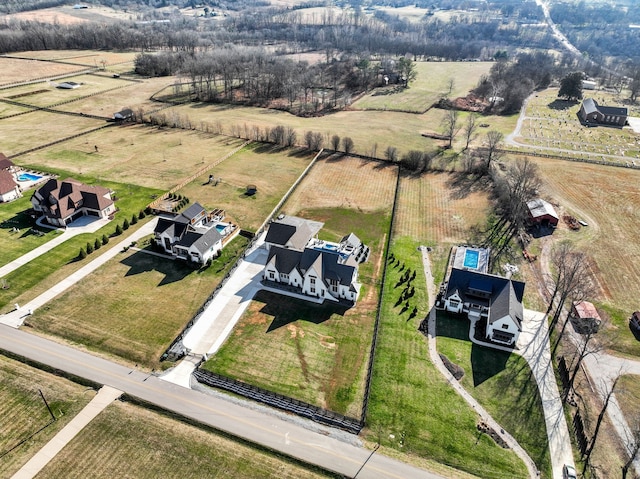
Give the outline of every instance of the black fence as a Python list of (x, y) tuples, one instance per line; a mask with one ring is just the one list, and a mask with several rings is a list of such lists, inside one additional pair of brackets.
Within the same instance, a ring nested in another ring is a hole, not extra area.
[(395, 191), (390, 223), (383, 258), (384, 267), (382, 272), (381, 283), (378, 300), (376, 316), (374, 324), (374, 330), (368, 364), (365, 386), (365, 390), (361, 415), (361, 419), (364, 425), (367, 415), (371, 384), (372, 375), (377, 344), (382, 302), (384, 294), (388, 260), (387, 262), (389, 252), (396, 213), (400, 182), (401, 171), (398, 166)]
[(359, 434), (364, 424), (360, 420), (352, 418), (279, 394), (205, 370), (199, 369), (194, 372), (195, 379), (202, 384), (228, 391), (256, 401), (332, 427), (336, 427), (354, 434)]

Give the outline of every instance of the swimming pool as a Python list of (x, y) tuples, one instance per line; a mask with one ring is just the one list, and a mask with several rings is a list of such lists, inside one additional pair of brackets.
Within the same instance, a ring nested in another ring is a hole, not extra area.
[(467, 249), (465, 252), (464, 263), (463, 261), (464, 267), (472, 269), (477, 269), (479, 261), (479, 251)]
[(228, 225), (219, 223), (220, 224), (216, 224), (215, 227), (218, 232), (221, 233), (228, 227), (226, 226)]
[(37, 175), (28, 173), (21, 173), (17, 178), (18, 181), (26, 182), (27, 181), (36, 181), (43, 178), (42, 177), (42, 176)]

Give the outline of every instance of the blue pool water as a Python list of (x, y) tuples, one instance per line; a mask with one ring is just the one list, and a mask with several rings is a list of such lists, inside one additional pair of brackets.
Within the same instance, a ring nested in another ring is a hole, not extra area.
[(43, 177), (38, 175), (27, 173), (22, 173), (17, 177), (18, 181), (36, 181), (42, 178)]
[(227, 225), (220, 224), (216, 224), (215, 227), (218, 232), (221, 233), (224, 231), (227, 226)]
[(466, 250), (464, 260), (464, 267), (470, 268), (472, 269), (476, 269), (478, 268), (479, 258), (479, 252), (475, 250)]

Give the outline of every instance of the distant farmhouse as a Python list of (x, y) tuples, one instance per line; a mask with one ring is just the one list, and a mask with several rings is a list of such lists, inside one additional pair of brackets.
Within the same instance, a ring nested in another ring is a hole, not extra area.
[(61, 89), (75, 89), (80, 87), (81, 85), (82, 84), (71, 81), (66, 81), (68, 82), (63, 82), (56, 85), (56, 88)]
[(540, 225), (544, 227), (556, 227), (559, 221), (559, 217), (552, 204), (542, 199), (535, 199), (527, 202), (528, 212), (528, 222), (533, 225)]
[(221, 252), (224, 242), (231, 237), (232, 233), (238, 233), (237, 226), (231, 223), (224, 223), (224, 212), (216, 209), (208, 214), (203, 206), (196, 202), (184, 211), (172, 218), (160, 217), (154, 231), (154, 241), (164, 252), (177, 258), (200, 264), (205, 264)]
[(290, 216), (281, 215), (278, 219), (270, 224), (265, 240), (265, 246), (269, 252), (268, 257), (263, 273), (263, 285), (265, 289), (285, 294), (289, 293), (321, 303), (327, 300), (350, 305), (355, 305), (362, 285), (358, 282), (358, 265), (369, 258), (369, 248), (362, 243), (356, 235), (352, 233), (342, 238), (339, 243), (335, 243), (321, 240), (315, 236), (322, 227), (323, 223)]
[(82, 216), (94, 216), (105, 219), (117, 211), (111, 197), (112, 191), (100, 186), (92, 186), (83, 184), (72, 178), (61, 181), (52, 178), (40, 188), (34, 192), (31, 201), (34, 211), (43, 213), (47, 222), (55, 226), (63, 227)]
[(443, 284), (436, 306), (451, 313), (466, 314), (468, 318), (476, 328), (477, 334), (479, 323), (486, 319), (485, 338), (492, 342), (508, 346), (515, 346), (522, 328), (523, 310), (522, 300), (525, 286), (523, 282), (486, 273), (488, 264), (480, 262), (475, 258), (488, 257), (489, 253), (487, 249), (467, 247), (462, 246), (456, 249), (453, 255), (451, 271)]
[(583, 102), (579, 111), (578, 115), (582, 123), (586, 125), (600, 125), (623, 126), (627, 123), (628, 109), (624, 107), (618, 107), (600, 106), (593, 98), (586, 98)]

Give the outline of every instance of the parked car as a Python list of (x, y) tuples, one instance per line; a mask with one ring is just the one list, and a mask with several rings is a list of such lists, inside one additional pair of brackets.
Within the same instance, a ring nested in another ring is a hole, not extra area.
[(563, 467), (563, 479), (577, 479), (577, 474), (575, 469), (573, 466), (565, 464)]

